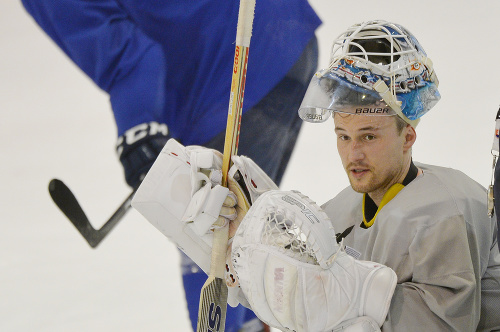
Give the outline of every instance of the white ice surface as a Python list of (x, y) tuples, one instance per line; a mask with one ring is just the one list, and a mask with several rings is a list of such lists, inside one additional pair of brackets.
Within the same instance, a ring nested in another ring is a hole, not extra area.
[[(46, 37), (17, 1), (0, 1), (0, 152), (0, 331), (190, 331), (183, 297), (177, 252), (173, 245), (133, 210), (97, 249), (92, 250), (51, 201), (47, 189), (48, 182), (55, 177), (64, 180), (76, 195), (95, 227), (99, 228), (130, 191), (122, 179), (122, 169), (114, 154), (115, 128), (107, 97)], [(440, 80), (441, 101), (420, 123), (414, 152), (414, 160), (458, 168), (486, 187), (491, 175), (491, 148), (495, 115), (500, 103), (499, 78), (500, 39), (499, 0), (469, 1), (359, 1), (310, 0), (325, 23), (318, 32), (320, 47), (320, 67), (326, 66), (332, 39), (351, 24), (370, 19), (384, 19), (401, 23), (416, 35), (433, 61)], [(321, 203), (332, 197), (348, 184), (337, 156), (331, 121), (322, 125), (305, 124), (281, 188), (300, 190)]]

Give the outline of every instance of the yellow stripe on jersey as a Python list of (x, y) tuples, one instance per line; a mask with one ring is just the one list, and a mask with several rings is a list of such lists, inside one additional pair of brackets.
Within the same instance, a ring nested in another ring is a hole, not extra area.
[(380, 210), (390, 201), (405, 187), (403, 184), (397, 183), (390, 187), (384, 195), (378, 208), (374, 216), (370, 221), (366, 221), (365, 212), (365, 206), (366, 192), (363, 196), (363, 223), (367, 229), (368, 228), (371, 227), (374, 223), (377, 216)]

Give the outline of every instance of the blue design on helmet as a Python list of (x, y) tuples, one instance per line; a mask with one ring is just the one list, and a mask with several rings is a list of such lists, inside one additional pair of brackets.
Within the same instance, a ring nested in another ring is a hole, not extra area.
[[(336, 39), (332, 47), (330, 64), (327, 69), (318, 71), (312, 79), (299, 110), (300, 118), (312, 122), (324, 122), (332, 112), (341, 112), (380, 115), (398, 115), (411, 125), (416, 126), (421, 116), (431, 109), (441, 98), (437, 88), (439, 83), (430, 60), (416, 38), (402, 26), (384, 21), (371, 21), (351, 26)], [(363, 106), (364, 112), (358, 111)], [(380, 108), (387, 110), (380, 113)]]

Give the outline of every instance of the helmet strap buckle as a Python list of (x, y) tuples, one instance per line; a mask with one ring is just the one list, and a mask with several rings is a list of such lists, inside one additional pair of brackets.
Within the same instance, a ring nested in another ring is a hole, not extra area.
[(402, 102), (397, 100), (394, 94), (392, 94), (389, 88), (385, 82), (380, 78), (373, 86), (373, 87), (380, 95), (389, 107), (390, 106), (402, 119), (413, 127), (416, 127), (421, 119), (411, 120), (404, 115), (401, 109)]

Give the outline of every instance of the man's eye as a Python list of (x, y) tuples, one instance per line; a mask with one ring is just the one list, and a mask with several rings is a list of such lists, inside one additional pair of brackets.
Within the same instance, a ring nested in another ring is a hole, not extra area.
[(338, 135), (338, 138), (343, 141), (345, 141), (349, 140), (349, 136), (345, 135)]
[(369, 141), (375, 139), (375, 136), (373, 135), (365, 135), (365, 140)]

